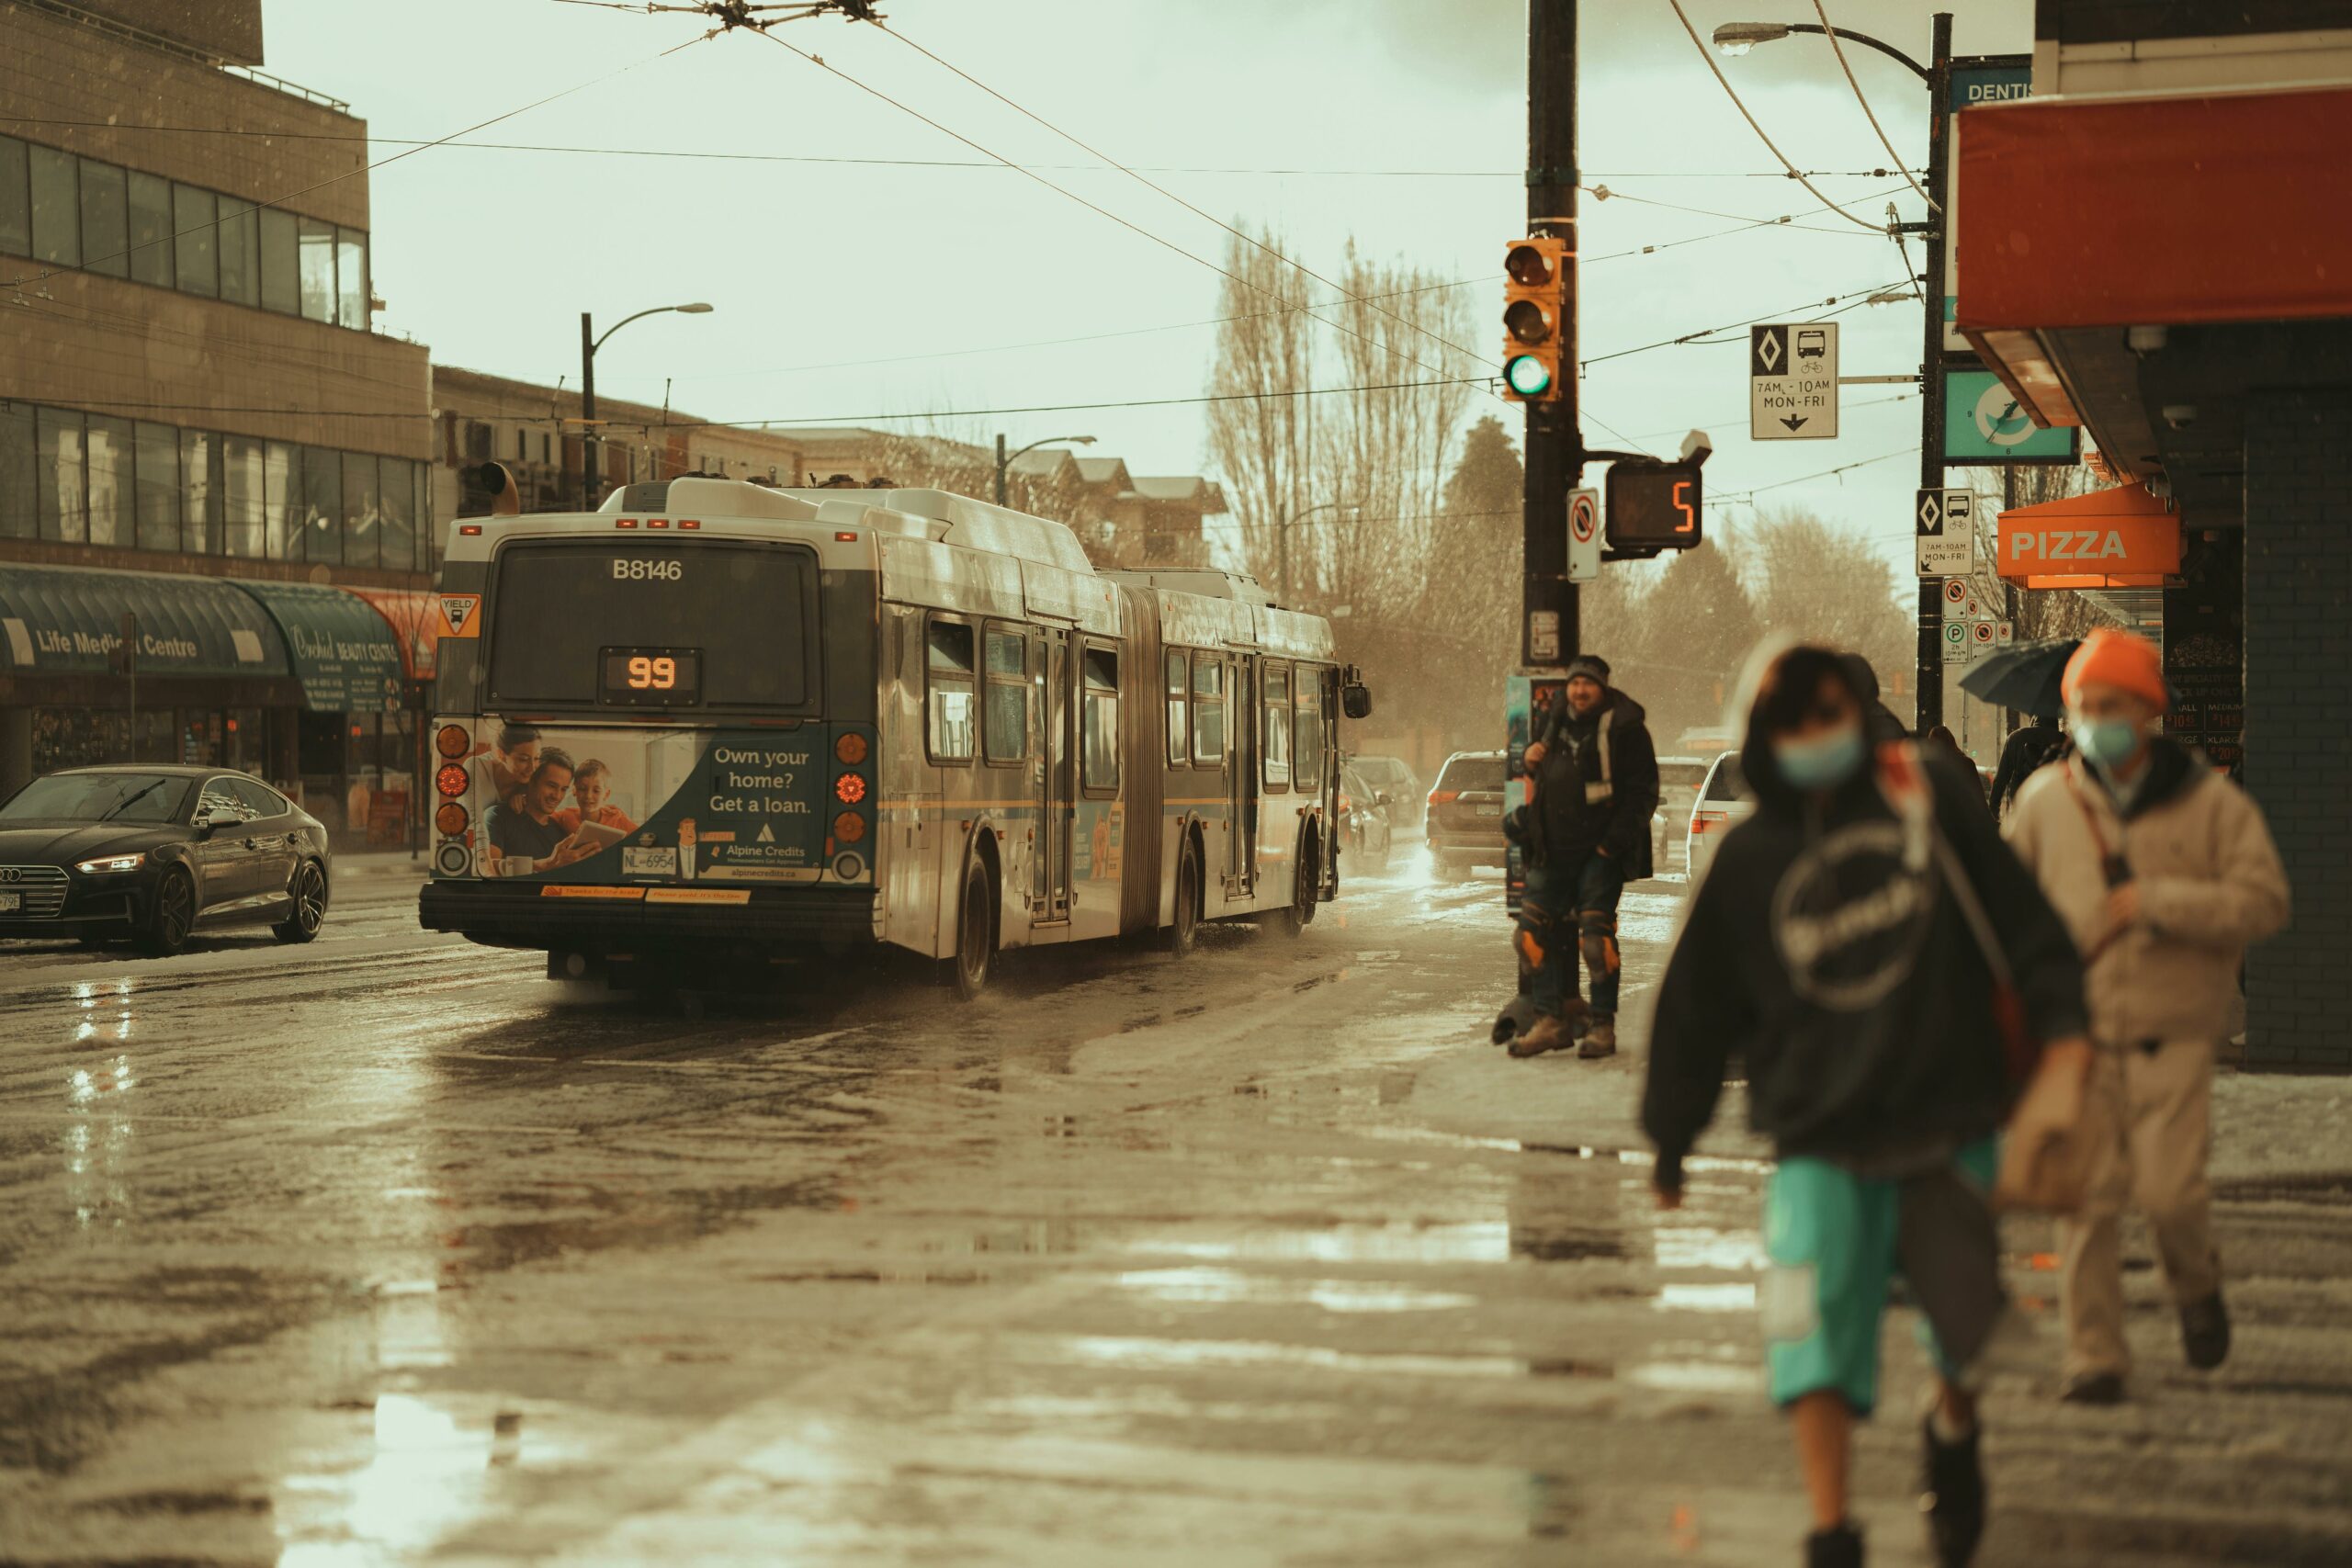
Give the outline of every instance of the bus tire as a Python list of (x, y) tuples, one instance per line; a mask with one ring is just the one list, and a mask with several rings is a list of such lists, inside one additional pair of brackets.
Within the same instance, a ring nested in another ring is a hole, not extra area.
[(1270, 928), (1284, 936), (1295, 939), (1301, 936), (1313, 917), (1319, 874), (1318, 843), (1311, 826), (1308, 832), (1302, 836), (1299, 854), (1296, 860), (1292, 901), (1288, 906), (1265, 917)]
[(1179, 959), (1189, 955), (1196, 946), (1201, 886), (1200, 860), (1191, 835), (1185, 834), (1178, 858), (1172, 919), (1166, 937), (1168, 951)]
[(967, 863), (958, 909), (957, 943), (953, 966), (955, 987), (960, 999), (974, 1001), (985, 991), (994, 964), (994, 886), (987, 867), (977, 855)]

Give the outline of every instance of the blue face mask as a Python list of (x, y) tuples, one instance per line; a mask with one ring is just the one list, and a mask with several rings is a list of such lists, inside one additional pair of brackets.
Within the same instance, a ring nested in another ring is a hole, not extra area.
[(1800, 790), (1823, 790), (1837, 787), (1854, 774), (1863, 761), (1864, 747), (1859, 724), (1808, 739), (1778, 740), (1773, 745), (1773, 759), (1785, 782)]
[(2128, 761), (2137, 750), (2140, 738), (2137, 728), (2131, 721), (2123, 719), (2092, 719), (2077, 716), (2071, 720), (2070, 728), (2078, 750), (2091, 762), (2102, 768), (2111, 769)]

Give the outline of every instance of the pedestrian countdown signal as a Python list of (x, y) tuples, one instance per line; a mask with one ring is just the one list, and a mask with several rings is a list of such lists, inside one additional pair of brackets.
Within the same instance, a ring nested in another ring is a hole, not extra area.
[(1621, 554), (1655, 555), (1660, 551), (1693, 548), (1703, 541), (1701, 471), (1697, 463), (1669, 464), (1620, 460), (1611, 465), (1606, 480), (1606, 528), (1611, 549)]
[(1503, 379), (1508, 396), (1520, 401), (1550, 402), (1561, 398), (1564, 375), (1574, 373), (1568, 359), (1569, 296), (1573, 288), (1572, 261), (1566, 240), (1533, 235), (1512, 243), (1507, 249)]

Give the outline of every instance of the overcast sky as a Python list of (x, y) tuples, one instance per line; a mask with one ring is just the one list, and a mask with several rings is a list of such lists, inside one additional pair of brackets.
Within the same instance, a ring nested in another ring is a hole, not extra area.
[[(378, 137), (433, 138), (577, 85), (470, 140), (594, 149), (759, 155), (765, 161), (434, 148), (373, 175), (374, 266), (385, 326), (429, 343), (438, 362), (576, 386), (580, 310), (608, 322), (651, 304), (707, 299), (718, 313), (637, 322), (598, 355), (600, 391), (678, 407), (715, 419), (865, 421), (876, 415), (1194, 396), (1204, 389), (1219, 276), (1005, 168), (828, 160), (986, 161), (984, 155), (758, 37), (740, 32), (653, 58), (700, 31), (695, 19), (538, 0), (404, 0), (398, 12), (266, 0), (267, 69), (350, 101)], [(1329, 276), (1346, 241), (1471, 285), (1468, 347), (1498, 358), (1500, 248), (1522, 231), (1525, 108), (1524, 0), (884, 0), (892, 28), (1055, 124), (1230, 221), (1270, 224)], [(1601, 257), (1816, 208), (1747, 129), (1663, 0), (1585, 0), (1580, 120), (1586, 184), (1707, 213), (1583, 198), (1585, 358), (1904, 278), (1894, 245), (1827, 214), (1622, 260)], [(1584, 386), (1589, 445), (1611, 444), (1596, 420), (1665, 452), (1694, 423), (1717, 437), (1708, 491), (1718, 496), (1894, 452), (1913, 454), (1758, 498), (1814, 507), (1908, 570), (1919, 404), (1891, 388), (1848, 388), (1841, 438), (1758, 446), (1747, 441), (1745, 334), (1727, 345), (1673, 347), (1592, 365)], [(1787, 155), (1863, 217), (1922, 212), (1902, 180), (1854, 173), (1889, 164), (1824, 40), (1792, 37), (1723, 64)], [(777, 28), (785, 39), (1004, 157), (1037, 166), (1094, 161), (879, 30), (828, 18)], [(1091, 434), (1138, 473), (1196, 472), (1207, 465), (1198, 406), (956, 418), (944, 427), (975, 439)], [(1214, 226), (1118, 173), (1081, 166), (1040, 172), (1189, 253), (1216, 260), (1226, 237)], [(1914, 371), (1922, 331), (1917, 305), (1860, 307), (1841, 315), (1847, 374)], [(1925, 89), (1893, 61), (1849, 49), (1860, 83), (1906, 159), (1924, 163)], [(1957, 23), (1958, 53), (2029, 50), (2029, 0), (1971, 0)], [(1830, 19), (1925, 55), (1928, 8), (1890, 0), (1833, 0)], [(1808, 0), (1684, 0), (1702, 36), (1725, 19), (1813, 20)]]

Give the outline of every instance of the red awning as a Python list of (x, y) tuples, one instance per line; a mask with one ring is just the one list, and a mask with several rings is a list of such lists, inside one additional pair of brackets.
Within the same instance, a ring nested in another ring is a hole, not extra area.
[(1957, 236), (1960, 274), (1956, 325), (1972, 335), (2010, 330), (2352, 317), (2352, 204), (2339, 199), (2345, 148), (2352, 147), (2352, 87), (2097, 99), (2052, 98), (1973, 107), (1959, 118)]
[(439, 603), (436, 596), (424, 591), (355, 587), (348, 590), (368, 603), (391, 626), (406, 673), (412, 681), (430, 681), (435, 675)]
[(1996, 569), (2000, 578), (2031, 589), (2090, 589), (2161, 586), (2180, 569), (2182, 547), (2178, 516), (2143, 484), (2133, 484), (2002, 512), (1996, 521)]

